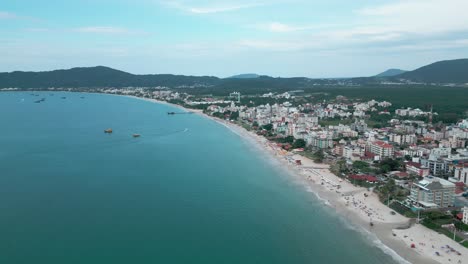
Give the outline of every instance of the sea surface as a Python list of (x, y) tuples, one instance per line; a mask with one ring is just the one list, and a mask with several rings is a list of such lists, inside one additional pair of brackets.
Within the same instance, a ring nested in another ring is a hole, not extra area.
[[(374, 241), (350, 226), (346, 221), (289, 176), (276, 164), (270, 161), (248, 142), (220, 124), (196, 114), (167, 115), (168, 111), (181, 112), (178, 108), (125, 97), (95, 94), (36, 92), (1, 92), (0, 97), (0, 264), (54, 264), (203, 263), (269, 264), (282, 263), (396, 263), (392, 256), (385, 253)], [(113, 128), (114, 134), (103, 134), (106, 128)], [(133, 133), (141, 134), (141, 138), (132, 138)], [(33, 102), (45, 97), (44, 103)]]

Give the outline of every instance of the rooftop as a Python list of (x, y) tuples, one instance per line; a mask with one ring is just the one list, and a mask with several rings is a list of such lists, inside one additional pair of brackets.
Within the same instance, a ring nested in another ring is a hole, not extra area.
[(429, 176), (427, 177), (426, 177), (416, 185), (421, 188), (427, 190), (436, 190), (446, 188), (455, 188), (455, 184), (444, 179), (430, 176)]

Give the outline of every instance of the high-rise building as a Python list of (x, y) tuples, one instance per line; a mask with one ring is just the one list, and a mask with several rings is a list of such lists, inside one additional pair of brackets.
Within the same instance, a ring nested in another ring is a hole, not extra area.
[(409, 198), (414, 202), (419, 204), (425, 207), (441, 207), (443, 208), (455, 205), (454, 204), (455, 194), (455, 184), (446, 180), (439, 178), (430, 176), (425, 178), (421, 181), (413, 184)]

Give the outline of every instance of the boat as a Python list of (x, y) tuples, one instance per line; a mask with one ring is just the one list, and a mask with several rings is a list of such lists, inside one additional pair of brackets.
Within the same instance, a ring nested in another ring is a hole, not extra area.
[(133, 134), (132, 136), (135, 138), (138, 138), (142, 135), (138, 134)]
[(111, 134), (113, 133), (113, 130), (109, 128), (109, 129), (104, 130), (104, 133)]
[(166, 114), (171, 115), (175, 115), (177, 113), (173, 112), (169, 112)]

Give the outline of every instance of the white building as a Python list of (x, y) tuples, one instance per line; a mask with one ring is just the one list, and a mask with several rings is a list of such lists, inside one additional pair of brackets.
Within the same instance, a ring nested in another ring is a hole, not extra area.
[(462, 221), (464, 224), (468, 224), (468, 207), (464, 207), (463, 210), (463, 216)]
[(391, 157), (394, 155), (394, 151), (393, 146), (385, 142), (381, 141), (374, 141), (372, 142), (368, 142), (367, 149), (370, 152), (381, 157)]
[(411, 189), (411, 193), (409, 197), (412, 201), (421, 205), (425, 207), (441, 207), (443, 208), (455, 205), (454, 204), (455, 194), (455, 184), (444, 179), (439, 178), (435, 177), (426, 177), (421, 181), (412, 185)]
[(459, 181), (465, 183), (463, 184), (468, 185), (468, 168), (458, 167), (456, 167), (454, 171), (454, 178), (455, 178)]

